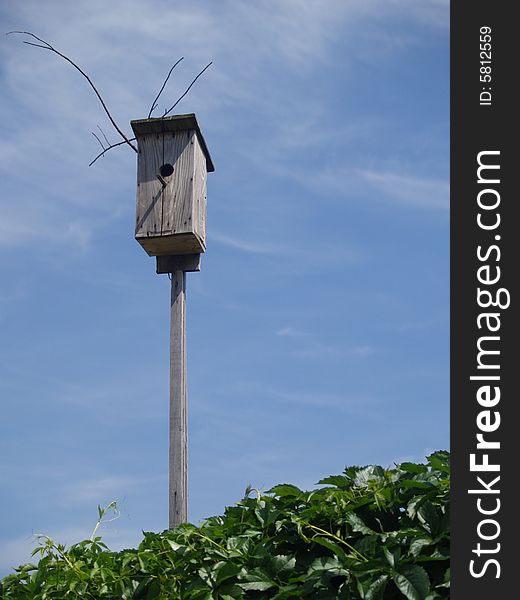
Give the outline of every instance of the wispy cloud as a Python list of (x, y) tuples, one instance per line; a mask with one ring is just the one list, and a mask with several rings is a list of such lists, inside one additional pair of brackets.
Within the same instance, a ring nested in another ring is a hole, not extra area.
[(22, 219), (19, 214), (15, 216), (10, 209), (0, 207), (0, 246), (16, 247), (34, 243), (67, 245), (68, 248), (83, 253), (87, 250), (90, 244), (92, 233), (92, 225), (75, 221), (62, 222), (54, 229), (46, 218), (38, 211), (31, 213), (31, 207), (27, 206), (26, 218)]
[(427, 27), (431, 28), (446, 29), (449, 27), (449, 12), (450, 0), (427, 0), (423, 2), (417, 2), (413, 0), (393, 0), (387, 5), (397, 4), (401, 6), (401, 9), (406, 11), (408, 15), (417, 20)]
[(431, 329), (434, 327), (448, 327), (449, 316), (443, 315), (439, 315), (428, 319), (406, 321), (402, 323), (397, 326), (397, 330), (401, 332), (422, 332), (425, 330)]
[(359, 399), (354, 399), (343, 396), (318, 392), (311, 393), (303, 391), (291, 392), (271, 389), (269, 392), (271, 396), (277, 400), (292, 404), (321, 408), (331, 408), (348, 411), (359, 404)]
[[(292, 391), (270, 386), (258, 381), (240, 381), (234, 383), (231, 387), (234, 392), (246, 393), (250, 393), (279, 402), (319, 408), (326, 407), (348, 413), (364, 414), (368, 416), (375, 415), (374, 409), (381, 404), (383, 400), (374, 398), (364, 394), (338, 393), (330, 393), (320, 390), (310, 391), (307, 389)], [(206, 409), (212, 411), (209, 405)]]
[(351, 201), (355, 201), (357, 196), (366, 194), (367, 184), (375, 193), (371, 193), (374, 202), (387, 202), (391, 200), (399, 205), (421, 209), (439, 210), (446, 211), (449, 207), (449, 184), (446, 180), (410, 175), (405, 173), (385, 170), (365, 169), (340, 168), (324, 168), (320, 171), (307, 176), (307, 182), (320, 190), (324, 187), (335, 191), (344, 197), (347, 189)]
[(225, 246), (233, 248), (245, 252), (259, 254), (275, 254), (281, 251), (280, 247), (269, 243), (251, 242), (232, 236), (215, 233), (208, 234), (209, 239)]
[(372, 345), (347, 346), (340, 344), (326, 344), (312, 339), (307, 345), (301, 346), (293, 352), (295, 357), (308, 360), (331, 360), (329, 359), (340, 360), (348, 357), (355, 358), (366, 358), (374, 354), (376, 350)]
[[(158, 477), (137, 477), (113, 474), (85, 480), (68, 483), (63, 486), (62, 495), (62, 500), (67, 505), (71, 503), (78, 504), (86, 503), (90, 505), (103, 501), (110, 501), (116, 498), (120, 498), (131, 490), (140, 487), (147, 486), (158, 481)], [(160, 477), (161, 481), (165, 478)]]
[(372, 355), (376, 350), (373, 346), (369, 345), (358, 345), (360, 346), (355, 346), (350, 349), (351, 354), (359, 356), (366, 357)]
[(291, 327), (285, 327), (276, 331), (276, 335), (282, 337), (302, 337), (306, 335), (305, 333), (299, 330), (295, 329)]
[(356, 358), (365, 358), (374, 354), (377, 350), (373, 345), (367, 344), (350, 345), (342, 343), (338, 343), (324, 342), (311, 333), (300, 330), (290, 326), (287, 326), (280, 329), (275, 332), (278, 337), (285, 338), (289, 341), (294, 340), (293, 356), (301, 359), (320, 360), (318, 359), (335, 360), (339, 360), (347, 357)]
[(384, 195), (393, 199), (403, 204), (420, 208), (448, 210), (449, 206), (449, 183), (442, 180), (409, 176), (398, 173), (390, 172), (381, 172), (366, 170), (359, 170), (357, 173), (362, 179)]

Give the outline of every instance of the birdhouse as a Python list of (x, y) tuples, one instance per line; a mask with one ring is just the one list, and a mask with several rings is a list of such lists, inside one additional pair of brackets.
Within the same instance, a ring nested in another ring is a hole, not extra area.
[(203, 253), (206, 246), (206, 174), (215, 170), (212, 161), (194, 113), (163, 118), (154, 118), (132, 121), (131, 125), (138, 143), (137, 190), (137, 203), (135, 237), (149, 256), (161, 256)]

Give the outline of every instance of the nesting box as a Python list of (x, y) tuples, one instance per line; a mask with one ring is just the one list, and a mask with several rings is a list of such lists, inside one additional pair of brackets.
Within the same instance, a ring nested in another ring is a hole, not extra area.
[(131, 125), (138, 143), (137, 200), (135, 238), (150, 256), (193, 254), (204, 252), (206, 244), (206, 173), (214, 171), (212, 160), (194, 114), (188, 114), (162, 118), (156, 118), (131, 121)]

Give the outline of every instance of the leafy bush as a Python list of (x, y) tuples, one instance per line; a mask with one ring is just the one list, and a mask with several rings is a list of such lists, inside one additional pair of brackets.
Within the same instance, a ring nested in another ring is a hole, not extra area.
[[(1, 581), (0, 597), (4, 599), (60, 599), (75, 598), (110, 599), (208, 599), (231, 600), (242, 598), (278, 600), (296, 598), (371, 600), (388, 599), (429, 600), (449, 598), (449, 453), (437, 452), (428, 457), (426, 464), (404, 463), (386, 470), (376, 466), (346, 468), (343, 474), (325, 478), (319, 483), (326, 486), (308, 493), (288, 484), (279, 485), (264, 494), (251, 488), (237, 505), (227, 508), (224, 515), (209, 518), (198, 527), (188, 524), (160, 533), (145, 533), (139, 548), (112, 553), (94, 533), (92, 538), (66, 548), (45, 537), (33, 553), (41, 555), (39, 563), (21, 566)], [(100, 522), (107, 509), (99, 509)]]

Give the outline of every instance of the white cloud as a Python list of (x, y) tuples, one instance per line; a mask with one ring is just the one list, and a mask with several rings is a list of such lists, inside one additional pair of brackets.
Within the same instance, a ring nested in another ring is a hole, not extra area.
[(426, 208), (447, 210), (449, 207), (449, 183), (443, 180), (408, 176), (397, 173), (387, 172), (379, 172), (367, 170), (361, 170), (357, 173), (362, 179), (384, 195), (392, 198), (404, 204), (420, 208)]
[(372, 345), (368, 344), (349, 345), (342, 343), (327, 343), (306, 332), (290, 327), (284, 327), (276, 332), (277, 336), (294, 340), (292, 344), (294, 347), (293, 356), (300, 359), (311, 360), (340, 360), (351, 357), (358, 358), (365, 358), (374, 354), (376, 350)]
[(446, 29), (449, 27), (449, 14), (450, 0), (429, 0), (418, 2), (415, 0), (393, 0), (389, 3), (390, 7), (394, 3), (401, 6), (402, 10), (406, 11), (411, 17), (416, 19), (426, 26), (431, 28)]
[(69, 250), (73, 248), (81, 253), (85, 252), (89, 247), (92, 234), (92, 228), (91, 224), (74, 221), (63, 222), (55, 230), (42, 214), (30, 214), (30, 206), (28, 208), (26, 221), (7, 207), (0, 207), (0, 246), (15, 247), (33, 243), (42, 244), (55, 244), (66, 245)]
[(209, 239), (226, 246), (246, 252), (260, 254), (275, 254), (281, 251), (281, 248), (268, 243), (259, 243), (251, 242), (238, 238), (232, 236), (215, 233), (208, 234)]
[[(264, 398), (268, 398), (275, 402), (279, 402), (319, 408), (326, 407), (347, 413), (360, 414), (367, 416), (377, 416), (379, 412), (378, 407), (385, 399), (378, 399), (364, 395), (338, 394), (327, 393), (320, 390), (312, 391), (305, 389), (294, 391), (289, 391), (269, 386), (259, 381), (239, 381), (230, 386), (232, 393), (248, 393), (258, 395)], [(220, 417), (220, 413), (212, 407), (211, 403), (207, 404), (203, 402), (198, 407), (210, 416)], [(222, 420), (223, 424), (229, 424), (229, 420)]]
[(62, 499), (65, 504), (73, 503), (76, 504), (93, 504), (105, 501), (109, 502), (116, 498), (119, 498), (132, 489), (145, 486), (152, 482), (156, 481), (156, 478), (139, 478), (120, 475), (110, 475), (91, 479), (65, 484), (62, 491)]
[(329, 394), (321, 391), (313, 392), (302, 391), (290, 392), (272, 389), (274, 390), (266, 390), (275, 401), (279, 401), (290, 404), (319, 408), (325, 408), (349, 415), (359, 415), (368, 418), (374, 418), (381, 414), (381, 405), (383, 401), (363, 395), (352, 395), (347, 393), (343, 395), (337, 394)]
[(325, 344), (318, 341), (314, 340), (309, 342), (305, 345), (300, 347), (294, 351), (294, 356), (301, 359), (312, 360), (318, 360), (322, 359), (329, 360), (333, 359), (338, 360), (344, 359), (349, 357), (366, 358), (374, 354), (376, 350), (373, 346), (369, 345), (348, 346), (337, 344)]
[(341, 345), (325, 344), (315, 339), (309, 334), (300, 330), (290, 327), (284, 327), (275, 332), (277, 336), (287, 338), (293, 338), (298, 339), (298, 348), (293, 354), (300, 358), (316, 359), (319, 358), (329, 358), (333, 357), (340, 358), (347, 356), (366, 357), (371, 355), (375, 352), (375, 348), (369, 344), (346, 347)]
[(378, 201), (378, 196), (383, 202), (391, 199), (401, 205), (422, 209), (449, 210), (450, 188), (449, 184), (446, 180), (411, 175), (395, 171), (368, 169), (354, 169), (342, 167), (338, 168), (326, 168), (307, 176), (308, 183), (319, 189), (326, 188), (333, 190), (343, 199), (348, 192), (348, 197), (354, 201), (357, 196), (366, 194), (367, 185), (377, 193), (372, 193), (373, 201)]
[(299, 330), (295, 329), (291, 327), (284, 327), (276, 332), (276, 335), (283, 337), (301, 337), (306, 335), (305, 333)]
[(350, 349), (350, 352), (354, 355), (359, 356), (366, 357), (371, 355), (376, 351), (374, 347), (370, 345), (358, 345), (360, 346), (355, 346)]

